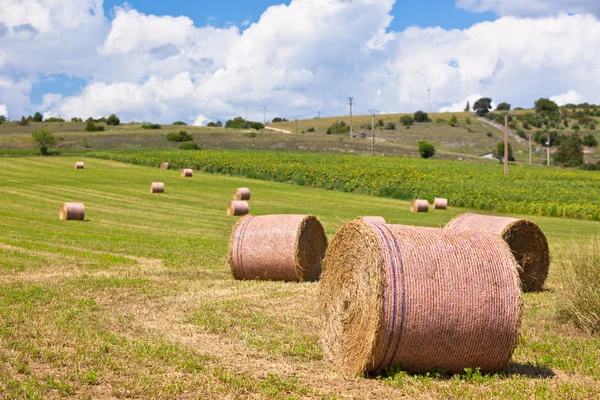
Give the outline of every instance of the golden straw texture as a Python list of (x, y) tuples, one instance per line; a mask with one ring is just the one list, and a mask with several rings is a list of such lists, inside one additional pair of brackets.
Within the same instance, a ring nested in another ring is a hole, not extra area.
[(228, 203), (227, 210), (228, 217), (229, 216), (243, 216), (248, 214), (249, 212), (249, 204), (245, 201), (237, 201), (233, 200)]
[(164, 193), (165, 187), (164, 183), (162, 182), (152, 182), (150, 192), (153, 193)]
[(386, 224), (386, 220), (383, 217), (379, 216), (364, 216), (358, 218), (368, 223), (379, 224)]
[(80, 161), (75, 163), (75, 169), (84, 169), (84, 162), (80, 162)]
[(434, 201), (434, 209), (446, 210), (448, 207), (448, 199), (442, 198), (435, 198)]
[(233, 200), (243, 200), (245, 201), (250, 200), (251, 193), (249, 188), (238, 188), (233, 191)]
[(410, 210), (413, 212), (417, 213), (424, 212), (428, 212), (429, 210), (429, 204), (427, 200), (413, 200), (411, 201)]
[(229, 244), (228, 262), (233, 275), (237, 280), (248, 280), (315, 281), (319, 279), (321, 272), (321, 262), (327, 247), (327, 240), (323, 227), (317, 217), (308, 215), (268, 215), (264, 216), (248, 216), (242, 219), (234, 226)]
[(464, 233), (440, 229), (366, 223), (358, 219), (344, 225), (335, 235), (326, 253), (319, 290), (319, 306), (323, 329), (322, 337), (325, 357), (345, 373), (356, 374), (379, 372), (393, 365), (411, 373), (423, 373), (439, 370), (455, 373), (464, 372), (465, 368), (479, 368), (483, 371), (501, 370), (507, 367), (518, 338), (521, 316), (522, 300), (516, 262), (505, 242), (496, 235), (485, 233)]
[(181, 176), (184, 177), (192, 177), (193, 175), (193, 170), (191, 169), (182, 169), (181, 172)]
[(85, 218), (85, 206), (81, 203), (65, 202), (67, 203), (63, 203), (60, 209), (59, 216), (60, 220), (79, 220), (83, 221)]
[(550, 255), (547, 239), (541, 228), (534, 222), (524, 219), (483, 215), (472, 213), (465, 213), (454, 218), (446, 225), (446, 229), (457, 231), (488, 232), (500, 235), (510, 248), (520, 266), (520, 277), (524, 292), (541, 291), (549, 273)]

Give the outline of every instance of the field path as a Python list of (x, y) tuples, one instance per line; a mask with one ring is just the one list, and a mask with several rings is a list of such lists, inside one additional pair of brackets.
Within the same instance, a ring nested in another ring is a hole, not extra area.
[(287, 130), (265, 126), (265, 129), (274, 131), (287, 134), (292, 134), (292, 132)]
[[(503, 132), (505, 127), (499, 124), (488, 120), (482, 117), (477, 117), (477, 119), (481, 122), (491, 126)], [(521, 137), (513, 131), (509, 129), (509, 135), (511, 136), (521, 144), (526, 147), (528, 146), (528, 140)], [(532, 149), (534, 152), (538, 153), (542, 150), (540, 148), (534, 145), (532, 145)]]

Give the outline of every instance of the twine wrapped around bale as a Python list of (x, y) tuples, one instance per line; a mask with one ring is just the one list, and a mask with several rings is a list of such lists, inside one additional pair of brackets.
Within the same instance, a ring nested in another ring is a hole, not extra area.
[(83, 203), (66, 202), (62, 204), (60, 209), (59, 216), (60, 220), (78, 220), (83, 221), (85, 218), (85, 208)]
[(317, 281), (321, 274), (321, 262), (327, 248), (327, 239), (322, 225), (317, 217), (309, 215), (268, 215), (266, 216), (248, 216), (242, 219), (234, 226), (229, 243), (228, 263), (235, 278), (241, 280), (250, 280), (257, 279), (261, 280), (298, 281)]
[(444, 228), (456, 231), (488, 232), (500, 235), (510, 248), (520, 267), (520, 277), (524, 292), (541, 291), (549, 273), (550, 255), (547, 239), (541, 228), (534, 222), (524, 219), (483, 215), (472, 213), (465, 213), (454, 218)]
[(228, 203), (227, 210), (228, 217), (229, 216), (243, 216), (248, 214), (249, 212), (249, 204), (245, 201), (237, 201), (233, 200)]
[(238, 188), (233, 191), (233, 200), (242, 200), (247, 201), (245, 200), (250, 200), (251, 192), (250, 194), (250, 190), (251, 189), (243, 187), (245, 188)]
[(160, 169), (162, 169), (166, 170), (170, 169), (170, 166), (168, 162), (164, 162), (160, 164)]
[(411, 202), (410, 209), (411, 211), (416, 213), (427, 212), (429, 211), (429, 204), (427, 200), (412, 200)]
[(364, 217), (359, 217), (360, 220), (361, 218), (364, 222), (376, 224), (386, 224), (386, 220), (383, 217), (379, 216), (362, 216)]
[(319, 303), (323, 329), (322, 337), (325, 357), (345, 373), (356, 374), (380, 372), (391, 366), (397, 366), (410, 373), (424, 373), (440, 369), (452, 373), (461, 373), (466, 368), (479, 368), (483, 371), (501, 370), (508, 366), (513, 350), (518, 342), (518, 332), (521, 318), (522, 300), (516, 262), (507, 245), (496, 235), (485, 233), (465, 233), (433, 228), (370, 224), (360, 220), (354, 220), (344, 225), (336, 234), (326, 253), (319, 290)]
[(164, 193), (165, 187), (164, 183), (162, 182), (152, 182), (150, 192), (153, 193)]
[(81, 162), (79, 161), (75, 163), (75, 169), (84, 169), (84, 162)]
[(191, 169), (182, 169), (181, 172), (181, 176), (184, 177), (192, 177), (193, 175), (193, 170)]
[(434, 209), (445, 210), (449, 209), (448, 208), (448, 199), (442, 198), (435, 198), (434, 201)]

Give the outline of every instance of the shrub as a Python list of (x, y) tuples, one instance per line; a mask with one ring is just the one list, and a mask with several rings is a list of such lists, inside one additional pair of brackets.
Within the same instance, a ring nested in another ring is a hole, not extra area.
[[(498, 142), (495, 150), (493, 153), (494, 158), (498, 159), (500, 163), (504, 163), (504, 142)], [(508, 147), (508, 159), (511, 163), (515, 161), (511, 144), (509, 142)]]
[(470, 125), (472, 123), (472, 119), (471, 118), (467, 116), (465, 119), (465, 123), (468, 125)]
[(144, 122), (141, 127), (142, 129), (146, 129), (151, 130), (161, 129), (161, 125), (160, 124), (156, 124), (145, 122)]
[(2, 115), (0, 115), (0, 124), (6, 123), (7, 121), (7, 120), (6, 116)]
[(219, 121), (215, 122), (210, 122), (206, 125), (209, 127), (221, 127), (223, 126), (221, 122), (222, 121)]
[(489, 131), (486, 133), (487, 138), (488, 137), (492, 137), (493, 135), (493, 133)]
[(92, 119), (90, 117), (86, 122), (85, 131), (91, 132), (104, 131), (104, 126), (96, 125)]
[(42, 122), (43, 120), (43, 116), (40, 112), (36, 112), (32, 118), (33, 122)]
[(376, 127), (384, 127), (384, 121), (381, 119), (379, 119), (376, 124)]
[(287, 119), (279, 117), (277, 117), (272, 120), (272, 123), (284, 122), (288, 121)]
[(196, 143), (192, 142), (184, 142), (179, 146), (179, 150), (200, 150), (200, 148)]
[(182, 121), (177, 121), (173, 123), (172, 124), (172, 125), (187, 126), (188, 124)]
[(503, 102), (499, 104), (498, 105), (496, 109), (500, 111), (509, 111), (511, 109), (511, 105), (509, 103)]
[(552, 155), (555, 164), (561, 164), (565, 166), (572, 166), (572, 160), (578, 162), (577, 166), (583, 164), (583, 152), (581, 139), (575, 136), (570, 136), (562, 139), (557, 151)]
[(426, 122), (429, 120), (428, 115), (428, 114), (424, 112), (419, 110), (420, 111), (415, 112), (414, 116), (414, 120), (419, 123), (422, 122)]
[(111, 114), (106, 120), (106, 124), (110, 126), (117, 126), (120, 124), (120, 120), (115, 114)]
[(589, 123), (588, 127), (590, 130), (594, 130), (596, 129), (595, 124), (591, 123)]
[[(364, 130), (370, 130), (368, 131), (372, 130), (372, 125), (369, 123), (365, 123), (360, 125), (360, 128)], [(310, 133), (310, 130), (309, 131)]]
[(315, 132), (316, 131), (314, 127), (309, 127), (311, 128), (308, 128), (307, 132)]
[(65, 120), (61, 118), (53, 117), (47, 119), (43, 122), (52, 123), (56, 123), (65, 122)]
[(420, 141), (419, 144), (419, 150), (421, 157), (426, 159), (430, 158), (434, 156), (436, 152), (434, 145), (426, 141)]
[(435, 122), (437, 123), (435, 124), (445, 124), (446, 122), (446, 120), (442, 119), (444, 118), (438, 117)]
[(456, 115), (452, 115), (448, 123), (448, 125), (453, 127), (457, 125), (458, 121)]
[(386, 124), (384, 128), (386, 130), (395, 130), (396, 128), (396, 124), (394, 122), (390, 122)]
[(29, 124), (29, 122), (23, 115), (21, 119), (18, 123), (19, 126), (28, 126)]
[(523, 123), (523, 129), (530, 129), (531, 126), (530, 126), (529, 122), (525, 121)]
[(174, 132), (173, 132), (166, 135), (166, 139), (169, 141), (176, 142), (185, 142), (192, 141), (193, 139), (194, 138), (185, 131), (180, 131), (176, 133)]
[(71, 122), (77, 123), (78, 122), (83, 122), (83, 120), (82, 119), (77, 117), (73, 117), (72, 119), (71, 117)]
[(250, 128), (258, 131), (265, 128), (265, 125), (263, 123), (257, 122), (251, 122), (250, 124)]
[(49, 148), (57, 144), (57, 139), (50, 131), (42, 129), (43, 130), (37, 130), (32, 132), (32, 139), (39, 147), (42, 155), (46, 155)]
[(405, 126), (409, 126), (413, 124), (415, 120), (414, 119), (412, 116), (407, 115), (400, 117), (400, 123)]
[(249, 132), (244, 135), (245, 136), (251, 138), (255, 138), (257, 135), (257, 133), (255, 132)]
[(583, 137), (583, 142), (584, 146), (591, 147), (596, 147), (598, 143), (594, 135), (590, 134), (587, 135)]
[(343, 121), (340, 122), (336, 121), (327, 129), (327, 134), (342, 134), (349, 133), (350, 129), (348, 125)]

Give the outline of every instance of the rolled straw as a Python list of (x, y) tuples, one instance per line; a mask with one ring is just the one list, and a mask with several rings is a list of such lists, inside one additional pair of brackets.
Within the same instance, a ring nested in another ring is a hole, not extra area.
[(192, 177), (193, 175), (193, 170), (191, 169), (182, 169), (181, 172), (181, 176), (184, 177)]
[(365, 222), (375, 224), (386, 224), (386, 220), (383, 217), (379, 216), (364, 216), (358, 218), (361, 219)]
[(250, 189), (243, 187), (245, 188), (238, 188), (233, 191), (233, 200), (250, 200)]
[(75, 163), (75, 169), (84, 169), (84, 162), (81, 162), (79, 161)]
[(245, 280), (313, 281), (319, 279), (321, 272), (321, 261), (327, 247), (327, 240), (323, 227), (316, 216), (304, 215), (268, 215), (259, 217), (251, 216), (244, 217), (234, 226), (229, 244), (228, 260), (233, 275), (236, 279)]
[(78, 220), (83, 221), (85, 218), (85, 208), (83, 203), (66, 202), (62, 204), (60, 209), (59, 216), (60, 220)]
[(448, 207), (448, 199), (442, 198), (435, 198), (434, 201), (434, 209), (446, 210)]
[(325, 357), (343, 372), (353, 374), (382, 371), (395, 366), (412, 373), (424, 373), (442, 369), (450, 373), (461, 373), (467, 368), (495, 371), (507, 368), (517, 342), (521, 317), (522, 299), (516, 263), (507, 245), (496, 235), (485, 233), (466, 233), (434, 228), (412, 227), (400, 225), (377, 225), (355, 220), (344, 225), (335, 235), (326, 253), (319, 290), (319, 302), (323, 329), (322, 338)]
[(163, 169), (167, 170), (170, 169), (169, 163), (168, 162), (164, 162), (160, 164), (160, 168)]
[(165, 186), (163, 182), (152, 182), (151, 185), (150, 192), (153, 193), (164, 193), (164, 190)]
[(412, 201), (411, 202), (410, 209), (411, 211), (416, 213), (427, 212), (429, 211), (429, 204), (427, 200), (414, 200)]
[(464, 213), (451, 220), (444, 228), (456, 231), (490, 232), (499, 235), (509, 246), (520, 267), (520, 275), (523, 291), (528, 292), (541, 291), (549, 273), (550, 255), (547, 239), (541, 228), (534, 222), (524, 219), (483, 215), (471, 213)]
[(233, 200), (228, 203), (227, 210), (227, 214), (230, 216), (240, 216), (247, 215), (249, 212), (249, 204), (245, 201), (237, 201)]

